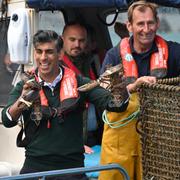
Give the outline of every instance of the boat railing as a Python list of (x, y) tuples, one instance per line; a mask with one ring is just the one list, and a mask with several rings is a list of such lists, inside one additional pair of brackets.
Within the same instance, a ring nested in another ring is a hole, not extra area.
[(87, 167), (73, 168), (61, 170), (46, 171), (42, 172), (32, 173), (18, 175), (12, 176), (8, 176), (0, 177), (0, 180), (16, 180), (32, 178), (41, 178), (41, 180), (45, 180), (47, 176), (48, 177), (56, 176), (71, 175), (80, 174), (84, 173), (93, 172), (99, 171), (112, 170), (116, 169), (117, 170), (123, 175), (124, 179), (125, 180), (130, 180), (129, 176), (125, 169), (118, 164), (109, 164), (107, 165), (102, 165), (91, 167)]

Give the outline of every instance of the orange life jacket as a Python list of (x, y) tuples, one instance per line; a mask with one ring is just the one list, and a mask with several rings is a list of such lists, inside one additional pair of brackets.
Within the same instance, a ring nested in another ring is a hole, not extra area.
[[(63, 61), (67, 66), (68, 67), (74, 71), (77, 75), (83, 75), (81, 71), (80, 73), (80, 71), (73, 63), (69, 58), (68, 56), (64, 54), (63, 57), (62, 61), (63, 59)], [(89, 78), (93, 80), (96, 80), (96, 76), (91, 67), (89, 70)], [(89, 103), (87, 101), (85, 105), (86, 107), (87, 109), (89, 107)]]
[[(70, 69), (66, 67), (64, 67), (64, 73), (61, 81), (60, 92), (60, 101), (63, 101), (69, 98), (76, 98), (78, 97), (77, 82), (75, 73)], [(48, 106), (48, 101), (42, 88), (39, 93), (40, 93), (40, 98), (42, 107), (43, 106)]]
[[(151, 56), (150, 63), (150, 75), (153, 76), (160, 77), (164, 77), (167, 73), (167, 69), (168, 51), (168, 46), (165, 40), (159, 36), (157, 35), (156, 34), (155, 41), (155, 42), (158, 48), (158, 52), (154, 52)], [(122, 63), (124, 68), (124, 74), (126, 78), (134, 78), (134, 79), (138, 78), (138, 71), (136, 63), (132, 55), (129, 42), (129, 38), (124, 38), (121, 40), (120, 47), (120, 55), (122, 59)]]
[[(60, 99), (59, 100), (61, 103), (62, 105), (66, 100), (71, 99), (72, 99), (71, 104), (72, 102), (73, 106), (79, 96), (77, 88), (77, 82), (76, 75), (74, 71), (66, 67), (62, 67), (64, 68), (64, 73), (62, 77), (61, 82), (59, 96)], [(39, 92), (41, 105), (43, 108), (43, 106), (47, 107), (49, 106), (47, 97), (46, 96), (42, 88)], [(47, 127), (50, 128), (50, 122), (48, 119), (48, 123)], [(38, 78), (36, 75), (35, 77), (38, 82)], [(56, 110), (58, 111), (62, 109), (58, 108)], [(70, 107), (71, 105), (67, 106)], [(58, 112), (57, 113), (58, 115)]]
[[(64, 55), (62, 60), (63, 60), (66, 65), (71, 69), (78, 75), (82, 75), (82, 74), (79, 70), (68, 57), (67, 55)], [(90, 79), (95, 80), (96, 80), (96, 77), (91, 67), (89, 70), (89, 73)]]

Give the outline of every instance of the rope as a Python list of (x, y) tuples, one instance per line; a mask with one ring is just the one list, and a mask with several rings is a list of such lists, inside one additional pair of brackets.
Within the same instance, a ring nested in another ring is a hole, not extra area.
[(102, 119), (104, 122), (104, 123), (108, 125), (112, 128), (117, 128), (122, 127), (126, 125), (136, 118), (139, 114), (140, 110), (139, 107), (138, 109), (126, 118), (118, 120), (119, 121), (114, 122), (110, 122), (107, 116), (107, 110), (104, 110), (104, 111), (102, 115)]
[(146, 83), (142, 84), (142, 88), (149, 88), (153, 90), (168, 91), (175, 92), (179, 92), (180, 90), (180, 77), (178, 77), (174, 78), (160, 79), (156, 82), (158, 83), (152, 84), (150, 84)]
[(157, 83), (161, 84), (172, 85), (180, 83), (180, 77), (173, 77), (175, 78), (171, 78), (159, 79), (158, 78)]

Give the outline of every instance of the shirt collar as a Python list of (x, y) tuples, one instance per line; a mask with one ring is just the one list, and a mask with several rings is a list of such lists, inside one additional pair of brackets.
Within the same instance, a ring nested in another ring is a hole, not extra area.
[[(146, 54), (150, 54), (154, 52), (158, 52), (158, 48), (154, 40), (152, 47), (151, 48), (148, 52), (144, 53)], [(138, 54), (135, 50), (133, 46), (133, 36), (131, 36), (130, 39), (130, 46), (132, 54), (134, 54), (132, 53)]]
[[(43, 86), (47, 86), (52, 89), (53, 88), (58, 84), (56, 83), (59, 83), (62, 78), (62, 76), (63, 72), (61, 67), (59, 67), (60, 72), (59, 73), (52, 83), (46, 82), (44, 81), (44, 82)], [(38, 71), (38, 78), (39, 82), (42, 82), (43, 80), (40, 78), (39, 73)]]

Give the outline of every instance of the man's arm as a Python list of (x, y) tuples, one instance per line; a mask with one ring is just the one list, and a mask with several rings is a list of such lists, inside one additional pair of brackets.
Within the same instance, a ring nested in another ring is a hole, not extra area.
[(33, 105), (33, 103), (39, 96), (39, 87), (34, 86), (36, 85), (35, 80), (31, 79), (25, 82), (25, 83), (22, 81), (16, 85), (16, 86), (12, 91), (9, 98), (8, 105), (3, 109), (2, 114), (2, 118), (3, 124), (7, 127), (11, 127), (17, 124), (17, 122), (19, 118), (22, 114), (24, 110), (26, 110)]
[(19, 118), (22, 111), (16, 107), (18, 103), (19, 99), (20, 98), (23, 87), (23, 83), (22, 81), (20, 82), (14, 87), (9, 96), (8, 102), (7, 106), (3, 108), (2, 113), (2, 121), (4, 125), (4, 126), (8, 127), (12, 127), (16, 125), (17, 123), (17, 119)]
[[(108, 90), (99, 86), (93, 86), (93, 88), (87, 89), (89, 90), (83, 88), (83, 91), (80, 87), (80, 91), (81, 95), (82, 96), (87, 100), (92, 103), (96, 105), (95, 106), (101, 110), (107, 109), (108, 111), (119, 112), (124, 111), (127, 107), (128, 103), (129, 95), (127, 91), (126, 85), (119, 83), (116, 85), (118, 86), (114, 85), (112, 86), (111, 90)], [(81, 87), (86, 84), (89, 83), (88, 79), (86, 78), (79, 77), (78, 82), (78, 86)], [(121, 79), (119, 76), (119, 81), (120, 83)], [(121, 96), (122, 94), (123, 92), (123, 96)], [(120, 93), (118, 92), (122, 92)]]
[(114, 66), (120, 63), (119, 52), (118, 48), (119, 46), (119, 45), (117, 46), (112, 48), (109, 50), (107, 52), (104, 59), (100, 72), (100, 74), (104, 73), (104, 70), (105, 72), (107, 66), (110, 65)]

